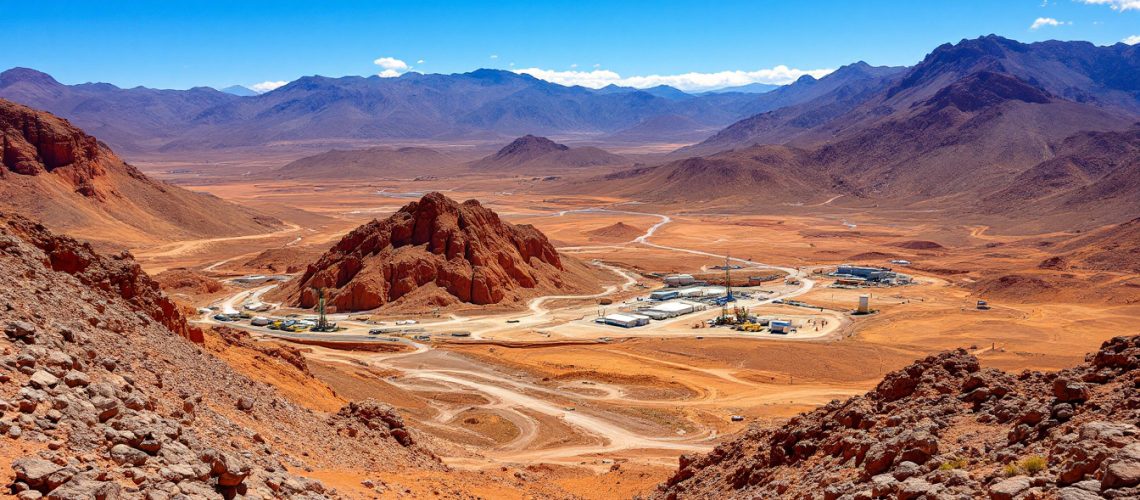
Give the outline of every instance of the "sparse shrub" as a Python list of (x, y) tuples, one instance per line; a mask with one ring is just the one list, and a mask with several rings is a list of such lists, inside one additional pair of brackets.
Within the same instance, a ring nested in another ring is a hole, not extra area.
[(1020, 463), (1020, 468), (1030, 475), (1034, 475), (1045, 470), (1047, 466), (1047, 460), (1042, 455), (1034, 455), (1023, 459)]
[(1020, 467), (1014, 463), (1009, 463), (1004, 466), (1002, 470), (1002, 475), (1005, 477), (1011, 477), (1019, 475), (1021, 471)]
[(946, 471), (958, 469), (964, 469), (968, 465), (968, 461), (964, 458), (956, 457), (940, 464), (939, 470)]
[(1022, 474), (1035, 475), (1043, 471), (1047, 468), (1047, 459), (1040, 455), (1035, 455), (1024, 458), (1016, 463), (1011, 463), (1007, 464), (1003, 467), (1002, 472), (1005, 477), (1010, 477)]

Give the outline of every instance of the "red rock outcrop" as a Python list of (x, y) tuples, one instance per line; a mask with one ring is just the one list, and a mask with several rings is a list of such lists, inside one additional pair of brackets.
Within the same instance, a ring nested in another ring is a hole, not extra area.
[(544, 235), (530, 225), (510, 225), (475, 200), (458, 203), (439, 193), (429, 193), (419, 201), (410, 203), (385, 220), (374, 220), (352, 231), (306, 270), (295, 286), (295, 298), (301, 307), (313, 307), (317, 301), (315, 288), (325, 288), (329, 305), (341, 311), (373, 309), (402, 298), (422, 287), (434, 286), (446, 293), (424, 297), (436, 306), (458, 302), (485, 305), (520, 299), (526, 289), (564, 287), (563, 261)]
[(0, 162), (5, 168), (0, 171), (0, 176), (6, 170), (16, 174), (33, 176), (49, 172), (61, 174), (71, 182), (77, 192), (86, 196), (98, 195), (92, 183), (92, 179), (104, 173), (101, 163), (105, 160), (106, 153), (100, 148), (97, 140), (72, 126), (66, 120), (0, 99)]
[(874, 391), (843, 402), (836, 400), (817, 410), (795, 417), (780, 427), (754, 427), (704, 456), (682, 456), (679, 470), (656, 492), (659, 498), (820, 498), (831, 499), (916, 498), (987, 498), (1008, 500), (1039, 498), (1138, 498), (1140, 489), (1140, 336), (1115, 338), (1107, 342), (1082, 365), (1056, 373), (1026, 371), (1016, 375), (980, 367), (977, 359), (962, 349), (932, 356), (886, 376)]
[(83, 284), (104, 294), (114, 295), (126, 300), (152, 319), (185, 338), (200, 343), (203, 335), (200, 329), (189, 325), (177, 305), (163, 293), (158, 283), (148, 276), (127, 251), (108, 257), (97, 254), (88, 243), (82, 243), (71, 238), (52, 234), (44, 226), (20, 217), (0, 214), (0, 223), (9, 231), (20, 236), (46, 254), (48, 259), (46, 263), (52, 270), (73, 275)]

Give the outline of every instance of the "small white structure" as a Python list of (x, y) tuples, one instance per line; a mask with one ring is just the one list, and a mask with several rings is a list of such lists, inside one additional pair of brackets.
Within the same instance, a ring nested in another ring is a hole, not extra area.
[(870, 311), (870, 306), (869, 304), (870, 296), (865, 294), (859, 296), (859, 301), (857, 311), (860, 314), (868, 314)]
[(602, 322), (609, 325), (618, 326), (626, 328), (641, 326), (648, 324), (649, 318), (645, 316), (620, 313), (614, 313), (601, 318)]
[(251, 326), (265, 326), (269, 325), (270, 321), (267, 317), (257, 316), (251, 319)]
[(696, 298), (714, 296), (722, 296), (726, 294), (726, 290), (725, 287), (719, 286), (694, 286), (690, 287), (682, 288), (676, 290), (679, 297), (692, 298)]
[(664, 278), (665, 285), (670, 287), (683, 286), (688, 285), (694, 282), (693, 276), (686, 274), (677, 274), (673, 275), (669, 275)]
[(769, 328), (772, 333), (782, 334), (786, 334), (791, 333), (792, 329), (792, 324), (790, 320), (772, 320), (769, 324)]
[(273, 307), (268, 304), (259, 301), (247, 303), (244, 307), (247, 310), (258, 312), (266, 311)]
[(679, 295), (677, 290), (659, 290), (650, 293), (650, 300), (660, 301), (673, 299), (678, 297)]

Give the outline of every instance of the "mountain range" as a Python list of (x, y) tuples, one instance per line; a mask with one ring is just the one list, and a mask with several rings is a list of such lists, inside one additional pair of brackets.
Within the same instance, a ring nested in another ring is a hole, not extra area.
[[(875, 68), (860, 64), (845, 67), (809, 86), (819, 86), (830, 80), (850, 79), (799, 103), (760, 113), (734, 124), (701, 143), (674, 153), (679, 160), (607, 175), (606, 189), (632, 193), (647, 199), (747, 203), (791, 202), (794, 197), (805, 203), (843, 197), (841, 204), (887, 204), (1003, 217), (1004, 223), (1027, 230), (1120, 223), (1140, 213), (1140, 192), (1135, 136), (1140, 132), (1140, 48), (1120, 44), (1100, 48), (1084, 42), (1048, 42), (1028, 44), (991, 36), (938, 47), (916, 66), (907, 69)], [(774, 98), (808, 88), (799, 82), (761, 96)], [(1072, 221), (1072, 213), (1082, 213), (1081, 221)], [(852, 73), (865, 75), (850, 81)]]
[[(936, 93), (970, 76), (985, 72), (1009, 76), (1058, 100), (1083, 104), (1129, 120), (1140, 116), (1140, 49), (1121, 43), (1110, 46), (1096, 46), (1090, 43), (1051, 41), (1027, 44), (993, 35), (938, 46), (918, 64), (909, 68), (874, 68), (862, 63), (845, 66), (812, 84), (809, 76), (767, 95), (768, 99), (787, 94), (812, 92), (794, 104), (782, 103), (733, 124), (699, 144), (681, 151), (686, 154), (703, 154), (755, 144), (789, 143), (807, 145), (833, 141), (887, 120), (934, 97)], [(957, 95), (967, 95), (971, 89), (960, 88)], [(975, 102), (975, 108), (997, 103)]]
[(0, 96), (68, 119), (123, 151), (166, 151), (261, 146), (269, 143), (396, 139), (469, 139), (515, 137), (526, 134), (614, 134), (660, 116), (681, 116), (700, 128), (722, 127), (755, 111), (754, 101), (765, 94), (730, 92), (696, 96), (665, 86), (642, 90), (615, 86), (595, 90), (577, 86), (569, 87), (506, 71), (485, 69), (452, 75), (408, 73), (397, 78), (307, 76), (264, 94), (241, 96), (204, 87), (182, 90), (159, 90), (140, 87), (126, 89), (103, 83), (63, 85), (47, 74), (22, 67), (0, 73)]
[[(599, 149), (558, 147), (538, 135), (570, 135), (627, 144), (702, 141), (674, 151), (661, 162), (605, 174), (604, 180), (550, 188), (626, 193), (638, 199), (719, 203), (806, 203), (830, 201), (853, 206), (887, 205), (1031, 220), (1036, 229), (1065, 226), (1073, 211), (1082, 211), (1081, 227), (1125, 222), (1140, 211), (1134, 144), (1140, 118), (1140, 46), (1051, 41), (1027, 44), (992, 35), (939, 46), (913, 67), (884, 67), (857, 61), (818, 79), (808, 76), (766, 93), (688, 94), (667, 86), (638, 90), (611, 85), (601, 89), (568, 87), (505, 71), (481, 70), (455, 75), (406, 74), (397, 78), (305, 77), (262, 95), (240, 97), (205, 88), (176, 91), (116, 87), (105, 84), (62, 85), (44, 73), (18, 68), (0, 74), (0, 94), (69, 117), (109, 142), (132, 150), (191, 150), (344, 140), (492, 140), (522, 136), (522, 141), (469, 166), (506, 168), (525, 175), (551, 166), (623, 166), (623, 158)], [(371, 155), (374, 165), (452, 164), (425, 151), (398, 149), (364, 153), (337, 153), (338, 163), (347, 155)]]

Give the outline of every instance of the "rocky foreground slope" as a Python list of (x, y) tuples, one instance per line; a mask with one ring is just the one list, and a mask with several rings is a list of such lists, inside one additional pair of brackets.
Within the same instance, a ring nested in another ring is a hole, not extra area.
[(702, 457), (684, 456), (677, 473), (655, 493), (658, 498), (790, 498), (853, 499), (988, 498), (1002, 500), (1056, 498), (1075, 500), (1102, 498), (1138, 498), (1140, 494), (1140, 355), (1140, 336), (1116, 338), (1107, 342), (1082, 365), (1055, 373), (1027, 371), (1015, 375), (980, 367), (977, 359), (962, 349), (929, 357), (886, 376), (874, 391), (800, 415), (780, 427), (750, 429), (747, 433)]
[(202, 333), (187, 324), (179, 312), (127, 253), (105, 258), (78, 241), (53, 235), (42, 226), (19, 217), (0, 214), (0, 275), (6, 276), (0, 298), (0, 489), (19, 498), (245, 498), (322, 497), (336, 493), (302, 475), (314, 469), (389, 471), (401, 468), (435, 472), (446, 469), (433, 455), (416, 444), (418, 438), (391, 408), (371, 401), (350, 403), (335, 414), (318, 413), (293, 403), (270, 386), (245, 377), (195, 344)]
[(411, 307), (436, 307), (463, 304), (514, 304), (527, 297), (543, 293), (568, 293), (592, 288), (587, 279), (581, 277), (589, 271), (579, 261), (561, 257), (544, 235), (532, 226), (509, 224), (475, 200), (458, 203), (439, 193), (429, 193), (418, 201), (407, 204), (385, 220), (375, 220), (353, 230), (316, 261), (287, 291), (291, 301), (302, 307), (313, 307), (317, 301), (317, 288), (326, 290), (329, 305), (340, 311), (369, 310), (394, 302)]

